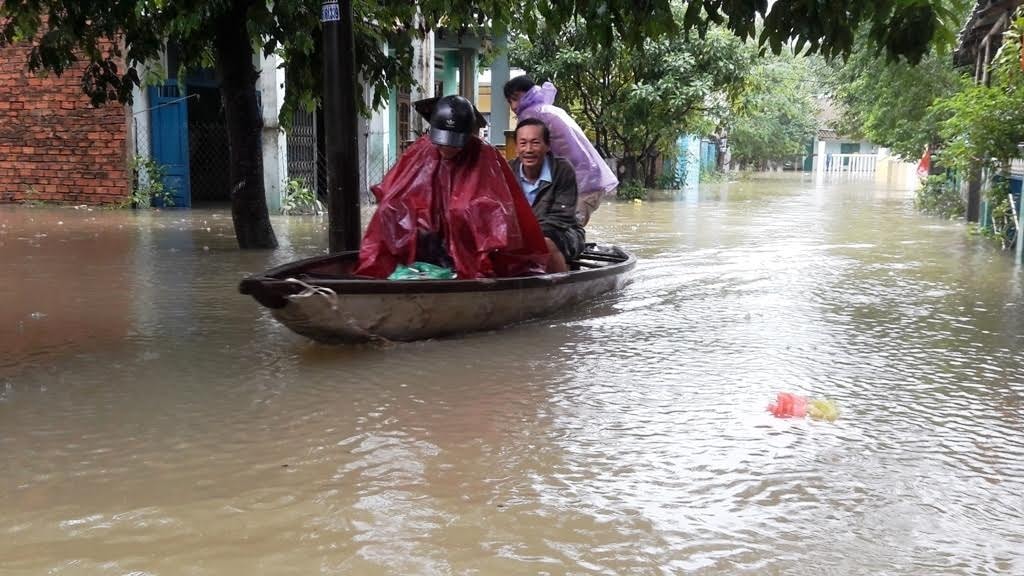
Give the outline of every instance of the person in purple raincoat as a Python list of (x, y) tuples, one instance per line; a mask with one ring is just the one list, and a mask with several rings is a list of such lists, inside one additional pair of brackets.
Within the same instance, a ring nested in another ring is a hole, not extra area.
[(538, 87), (529, 76), (522, 75), (511, 79), (504, 86), (504, 96), (518, 119), (536, 118), (545, 123), (550, 130), (550, 149), (555, 156), (565, 158), (572, 166), (576, 176), (578, 191), (577, 218), (581, 226), (585, 226), (605, 195), (611, 195), (618, 186), (618, 180), (579, 126), (564, 109), (553, 105), (557, 90), (549, 81)]

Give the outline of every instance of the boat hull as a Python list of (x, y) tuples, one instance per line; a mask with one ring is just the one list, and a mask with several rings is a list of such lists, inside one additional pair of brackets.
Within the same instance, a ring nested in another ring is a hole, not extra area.
[[(270, 309), (275, 319), (296, 333), (320, 342), (339, 343), (375, 340), (412, 341), (497, 328), (559, 312), (624, 286), (636, 259), (619, 251), (624, 256), (618, 261), (604, 261), (579, 271), (522, 278), (439, 281), (385, 281), (316, 274), (331, 258), (313, 259), (275, 269), (262, 276), (251, 277), (242, 282), (239, 291), (251, 295)], [(341, 260), (352, 258), (342, 254)]]

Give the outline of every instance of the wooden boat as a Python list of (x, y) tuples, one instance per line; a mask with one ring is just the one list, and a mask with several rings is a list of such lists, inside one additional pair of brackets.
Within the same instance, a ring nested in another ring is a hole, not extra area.
[(244, 279), (239, 286), (240, 292), (251, 296), (270, 310), (275, 318), (294, 332), (318, 341), (332, 343), (377, 340), (409, 341), (496, 328), (554, 313), (623, 286), (636, 262), (635, 257), (616, 247), (590, 244), (569, 272), (526, 277), (460, 280), (409, 280), (395, 281), (360, 278), (352, 275), (357, 259), (357, 252), (346, 252), (293, 262)]

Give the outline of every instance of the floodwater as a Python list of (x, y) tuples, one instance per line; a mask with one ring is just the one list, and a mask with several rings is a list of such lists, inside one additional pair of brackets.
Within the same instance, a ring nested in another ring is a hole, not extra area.
[[(235, 287), (244, 274), (324, 250), (324, 224), (313, 218), (275, 219), (281, 250), (257, 253), (236, 251), (226, 211), (148, 213), (0, 206), (0, 575), (468, 574), (1024, 574), (1024, 315), (1020, 272), (1010, 256), (967, 234), (964, 224), (915, 215), (908, 193), (863, 182), (827, 183), (789, 178), (713, 186), (696, 198), (604, 206), (596, 215), (589, 236), (623, 244), (641, 257), (633, 282), (622, 292), (546, 320), (494, 332), (412, 344), (326, 347), (292, 335)], [(779, 390), (835, 399), (842, 413), (835, 423), (773, 418), (764, 408)]]

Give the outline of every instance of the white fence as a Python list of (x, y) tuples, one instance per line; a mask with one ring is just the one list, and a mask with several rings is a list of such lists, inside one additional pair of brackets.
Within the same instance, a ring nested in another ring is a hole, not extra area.
[(1010, 175), (1019, 178), (1024, 177), (1024, 159), (1012, 159), (1010, 163)]
[(877, 154), (866, 154), (856, 153), (854, 154), (832, 154), (827, 157), (827, 163), (825, 167), (825, 172), (834, 173), (846, 172), (853, 173), (872, 173), (876, 171), (877, 161)]

